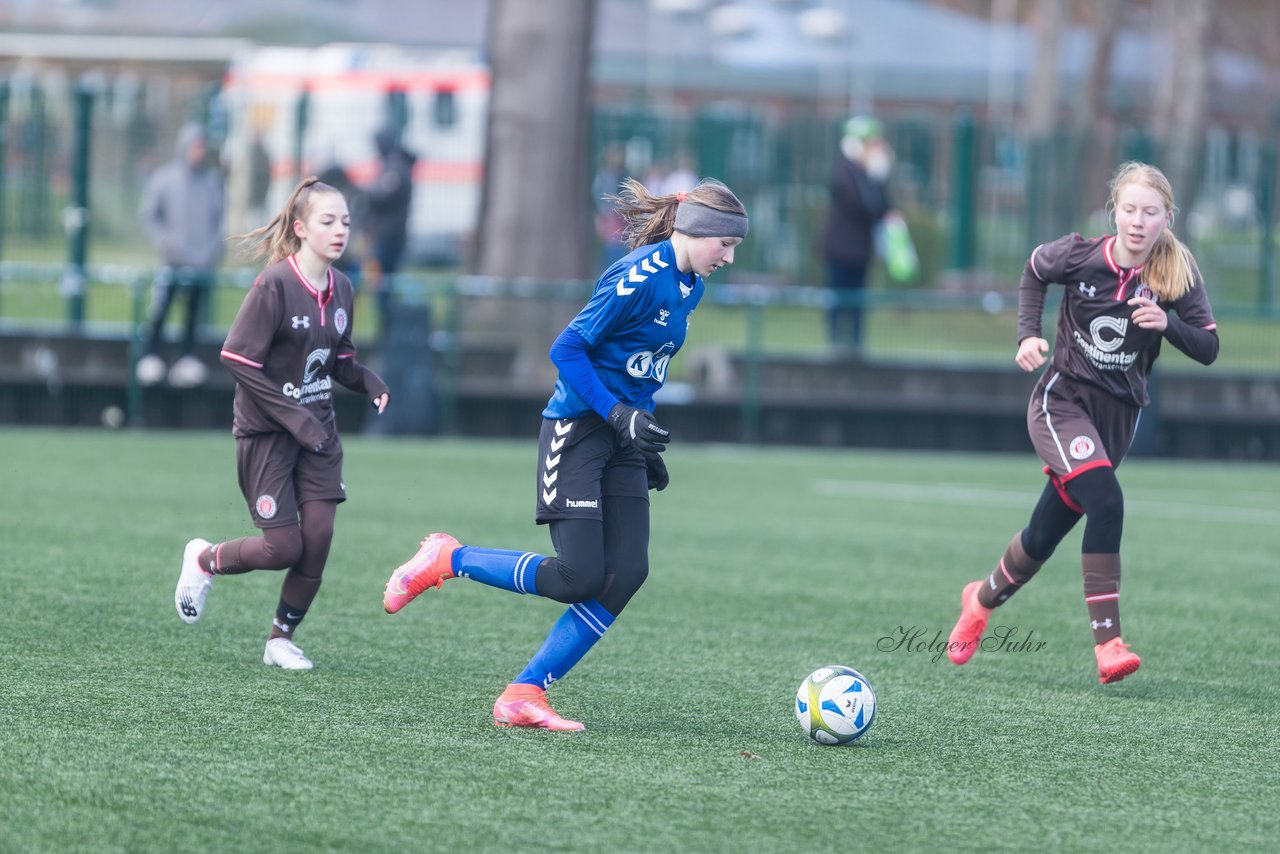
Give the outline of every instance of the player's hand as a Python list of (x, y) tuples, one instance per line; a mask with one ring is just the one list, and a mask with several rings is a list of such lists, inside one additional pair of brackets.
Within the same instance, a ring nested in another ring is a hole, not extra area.
[(608, 419), (609, 423), (620, 437), (623, 447), (633, 447), (645, 454), (657, 454), (663, 451), (670, 440), (670, 432), (658, 424), (651, 413), (619, 403), (610, 411)]
[(1166, 330), (1168, 323), (1168, 317), (1166, 312), (1153, 300), (1148, 297), (1139, 296), (1128, 300), (1128, 304), (1135, 307), (1131, 318), (1140, 328), (1161, 331)]
[(1021, 341), (1015, 359), (1018, 366), (1028, 372), (1033, 371), (1045, 364), (1049, 350), (1048, 342), (1042, 338), (1030, 336)]
[(385, 410), (389, 402), (389, 393), (385, 392), (372, 400), (371, 404), (378, 414), (382, 414)]
[(648, 488), (652, 490), (661, 491), (666, 488), (670, 481), (669, 475), (665, 462), (660, 454), (648, 454), (646, 458), (646, 465)]

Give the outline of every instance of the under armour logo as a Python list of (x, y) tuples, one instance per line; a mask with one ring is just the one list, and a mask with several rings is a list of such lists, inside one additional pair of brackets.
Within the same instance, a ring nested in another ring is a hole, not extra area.
[(1102, 622), (1095, 620), (1091, 621), (1091, 625), (1092, 629), (1096, 630), (1100, 628), (1111, 628), (1113, 624), (1109, 617)]
[(291, 319), (293, 329), (305, 328), (309, 328), (310, 324), (310, 316), (293, 316)]
[(1080, 282), (1078, 287), (1080, 292), (1091, 298), (1096, 295), (1096, 286), (1088, 285), (1084, 282)]

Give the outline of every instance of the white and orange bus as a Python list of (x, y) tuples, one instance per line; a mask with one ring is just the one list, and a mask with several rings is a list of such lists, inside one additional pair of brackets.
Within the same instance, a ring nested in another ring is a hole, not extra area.
[(403, 125), (402, 144), (417, 156), (414, 198), (410, 221), (410, 263), (457, 263), (476, 224), (481, 189), (485, 123), (490, 82), (488, 68), (468, 51), (332, 43), (321, 47), (249, 47), (231, 62), (221, 89), (228, 131), (224, 152), (228, 169), (231, 228), (256, 227), (280, 207), (300, 175), (318, 174), (337, 164), (357, 186), (370, 182), (377, 171), (374, 132), (391, 123)]

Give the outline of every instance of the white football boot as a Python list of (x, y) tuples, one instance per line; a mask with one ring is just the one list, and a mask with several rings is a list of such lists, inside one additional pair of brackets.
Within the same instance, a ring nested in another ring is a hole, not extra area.
[(201, 569), (198, 560), (198, 555), (212, 544), (207, 540), (196, 538), (188, 542), (184, 550), (181, 572), (175, 592), (175, 606), (180, 617), (186, 624), (193, 624), (200, 619), (208, 593), (213, 582), (213, 576)]
[(314, 666), (313, 662), (288, 638), (280, 637), (268, 640), (265, 646), (263, 658), (263, 664), (280, 667), (287, 670), (311, 670)]

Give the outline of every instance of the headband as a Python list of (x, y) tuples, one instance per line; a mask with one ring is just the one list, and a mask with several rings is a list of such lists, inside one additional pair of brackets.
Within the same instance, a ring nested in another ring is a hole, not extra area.
[(744, 214), (723, 211), (686, 199), (679, 200), (676, 210), (674, 229), (692, 237), (732, 237), (745, 238), (748, 231), (748, 217)]

